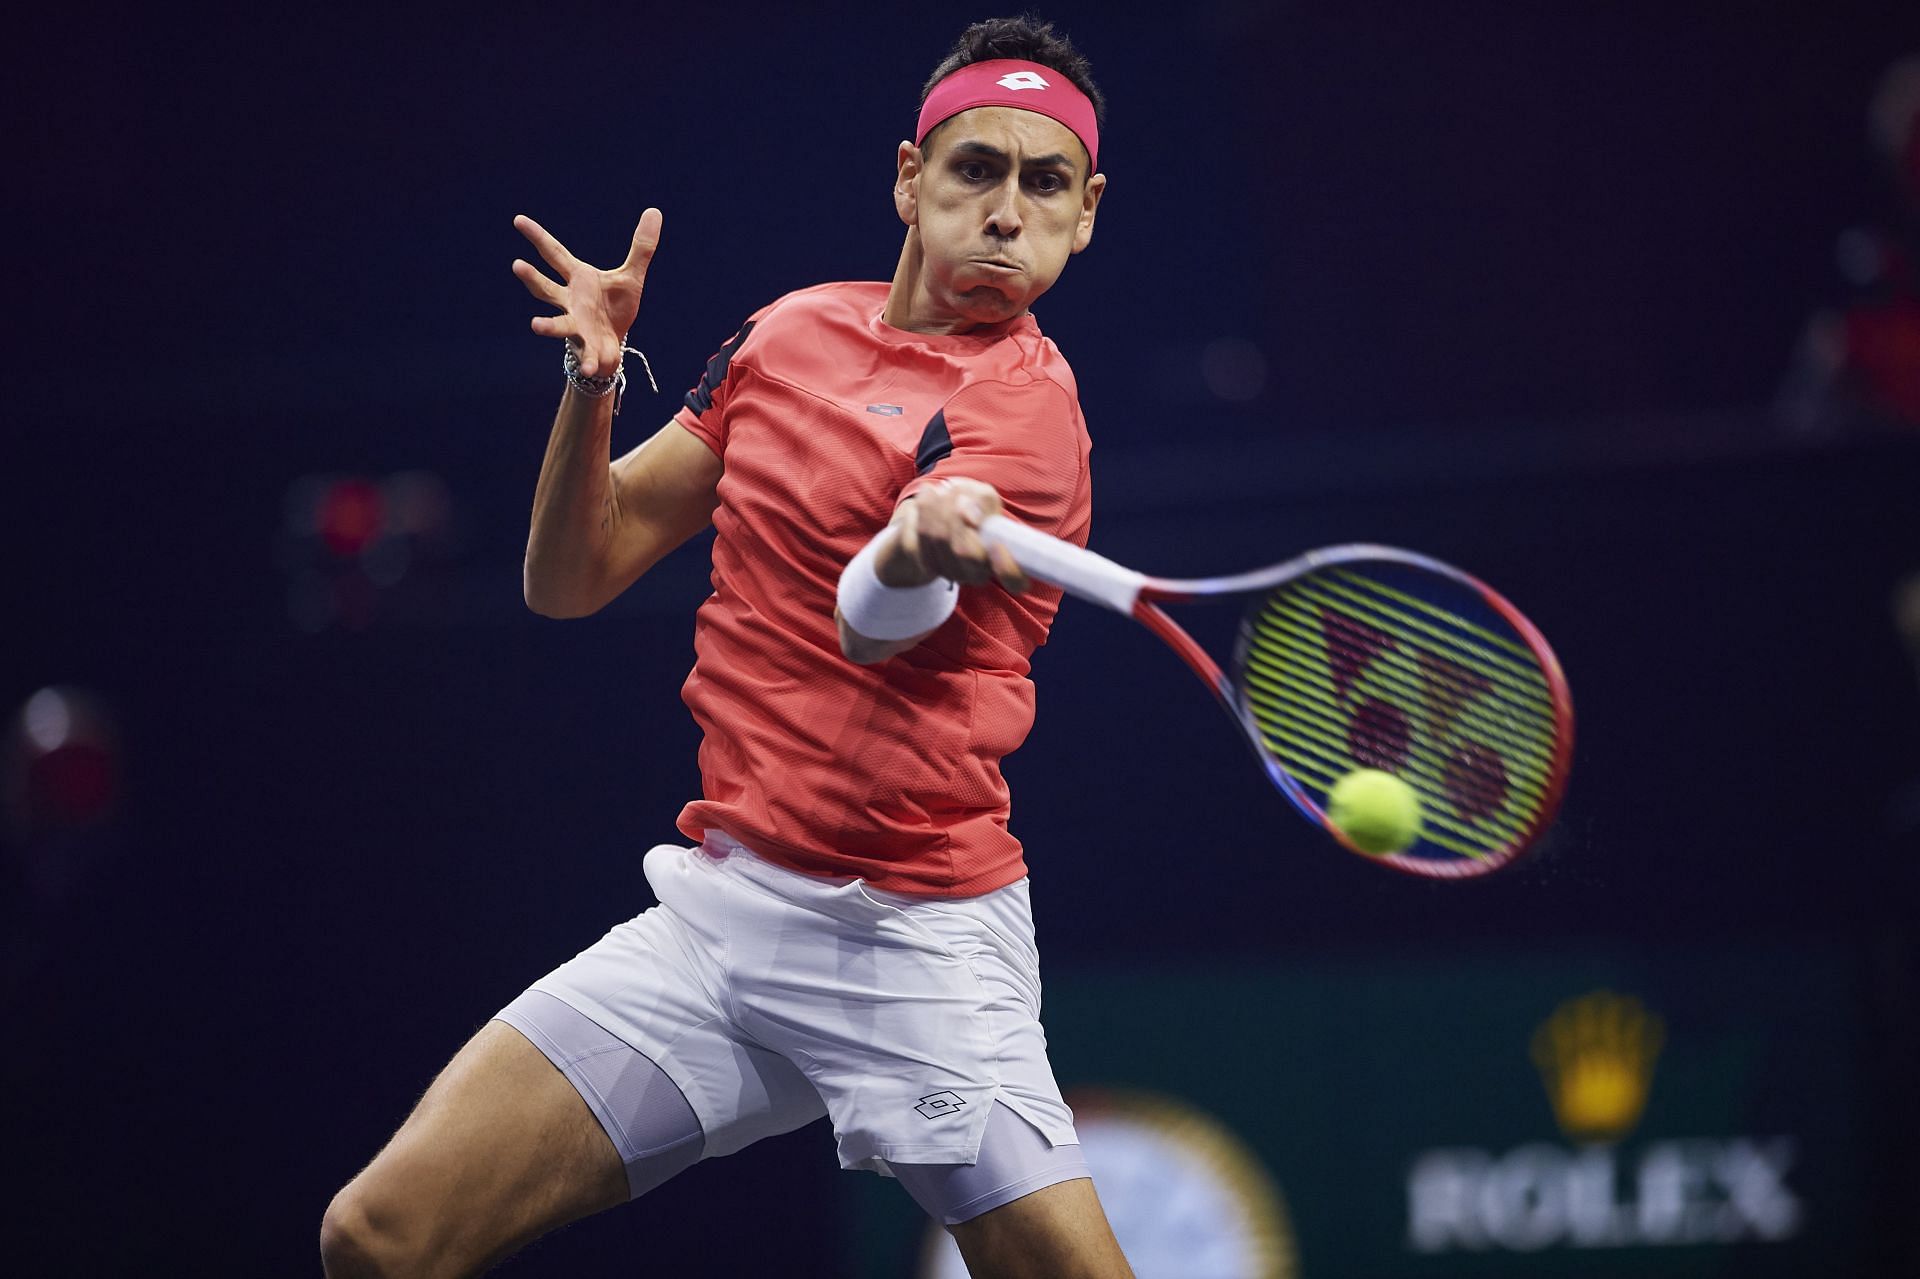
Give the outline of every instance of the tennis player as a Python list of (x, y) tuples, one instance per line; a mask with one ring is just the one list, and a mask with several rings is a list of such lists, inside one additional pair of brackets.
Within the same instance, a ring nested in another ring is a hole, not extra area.
[(695, 616), (696, 660), (683, 694), (701, 728), (703, 795), (677, 821), (692, 846), (657, 846), (643, 864), (659, 903), (533, 984), (459, 1051), (385, 1149), (333, 1200), (321, 1229), (330, 1275), (471, 1275), (560, 1224), (636, 1198), (694, 1163), (829, 1115), (842, 1165), (893, 1175), (953, 1235), (974, 1276), (1127, 1276), (1046, 1056), (1028, 880), (999, 763), (1028, 733), (1035, 712), (1028, 658), (1046, 636), (1061, 597), (982, 545), (977, 525), (997, 511), (1084, 546), (1089, 526), (1088, 440), (1071, 371), (1029, 310), (1090, 239), (1106, 179), (1096, 171), (1102, 99), (1081, 56), (1048, 25), (1019, 18), (971, 26), (928, 81), (913, 141), (898, 144), (893, 201), (907, 232), (892, 282), (821, 284), (763, 306), (719, 349), (671, 422), (632, 452), (609, 463), (624, 344), (663, 223), (648, 209), (618, 270), (589, 267), (528, 218), (516, 222), (556, 276), (513, 263), (530, 293), (559, 312), (533, 320), (534, 332), (566, 339), (567, 384), (537, 485), (524, 576), (529, 606), (558, 618), (594, 613), (710, 521), (715, 527), (711, 594)]

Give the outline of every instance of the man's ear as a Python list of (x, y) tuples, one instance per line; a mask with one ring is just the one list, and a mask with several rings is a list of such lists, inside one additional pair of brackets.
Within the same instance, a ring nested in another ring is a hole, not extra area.
[(1089, 180), (1083, 196), (1072, 252), (1077, 254), (1086, 248), (1091, 241), (1097, 209), (1106, 187), (1106, 176), (1102, 173), (1093, 175)]
[(896, 211), (902, 222), (909, 227), (917, 225), (918, 182), (923, 170), (923, 156), (921, 150), (911, 142), (903, 141), (899, 144), (896, 161), (897, 169), (893, 194)]

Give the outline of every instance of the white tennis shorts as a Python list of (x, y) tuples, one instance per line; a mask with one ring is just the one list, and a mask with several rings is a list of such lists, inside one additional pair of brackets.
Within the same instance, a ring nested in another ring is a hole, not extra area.
[(1034, 930), (1027, 881), (966, 899), (913, 897), (875, 890), (861, 881), (808, 876), (773, 865), (725, 836), (711, 835), (702, 849), (662, 845), (647, 853), (643, 870), (661, 905), (613, 928), (603, 939), (530, 987), (560, 999), (655, 1062), (682, 1092), (700, 1120), (710, 1158), (830, 1114), (842, 1167), (889, 1172), (888, 1163), (973, 1164), (995, 1099), (1029, 1121), (1053, 1147), (1079, 1143), (1046, 1056)]

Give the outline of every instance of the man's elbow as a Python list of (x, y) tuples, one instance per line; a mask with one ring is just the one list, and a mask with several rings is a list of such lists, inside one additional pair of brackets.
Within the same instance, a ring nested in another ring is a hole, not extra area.
[(523, 597), (528, 608), (540, 616), (560, 620), (584, 617), (596, 613), (605, 603), (587, 598), (580, 593), (563, 591), (531, 574), (523, 572)]

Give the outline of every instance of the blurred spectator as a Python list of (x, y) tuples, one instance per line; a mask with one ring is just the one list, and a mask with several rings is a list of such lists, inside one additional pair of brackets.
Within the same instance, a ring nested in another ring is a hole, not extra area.
[[(1920, 571), (1915, 571), (1897, 583), (1892, 594), (1891, 605), (1895, 629), (1913, 662), (1916, 679), (1920, 681)], [(1920, 835), (1920, 777), (1914, 777), (1896, 791), (1889, 806), (1889, 827), (1895, 834)]]
[(1837, 307), (1819, 312), (1810, 320), (1781, 397), (1781, 408), (1791, 426), (1807, 431), (1829, 430), (1865, 414), (1920, 428), (1920, 54), (1897, 61), (1882, 77), (1870, 110), (1870, 129), (1876, 153), (1888, 170), (1897, 197), (1886, 227), (1855, 227), (1842, 234), (1837, 246), (1838, 265), (1844, 281), (1845, 298)]

